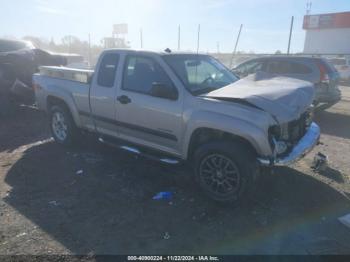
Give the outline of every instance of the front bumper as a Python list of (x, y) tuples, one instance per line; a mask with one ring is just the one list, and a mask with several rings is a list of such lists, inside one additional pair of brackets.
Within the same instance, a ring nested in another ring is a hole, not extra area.
[(262, 166), (284, 166), (289, 165), (306, 155), (309, 151), (311, 151), (318, 142), (320, 137), (320, 130), (319, 126), (315, 123), (313, 122), (306, 133), (294, 147), (291, 152), (287, 155), (283, 157), (269, 157), (263, 158), (265, 157), (260, 157), (257, 159)]

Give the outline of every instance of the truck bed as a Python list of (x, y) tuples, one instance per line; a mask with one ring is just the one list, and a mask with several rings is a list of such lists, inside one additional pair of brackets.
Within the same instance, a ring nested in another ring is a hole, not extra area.
[(65, 67), (51, 66), (41, 66), (40, 68), (39, 66), (40, 75), (48, 76), (54, 78), (67, 80), (84, 83), (89, 83), (92, 76), (95, 70), (79, 69)]
[(88, 127), (92, 125), (89, 117), (79, 117), (79, 111), (90, 112), (89, 101), (89, 94), (90, 80), (94, 70), (77, 69), (64, 67), (44, 66), (39, 68), (40, 72), (33, 75), (33, 80), (34, 86), (38, 86), (35, 91), (37, 105), (40, 110), (47, 110), (48, 97), (55, 97), (64, 101), (69, 107), (78, 126), (84, 126)]

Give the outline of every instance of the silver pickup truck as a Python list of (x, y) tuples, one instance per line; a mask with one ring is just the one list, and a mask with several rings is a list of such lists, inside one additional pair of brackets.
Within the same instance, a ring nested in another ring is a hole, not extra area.
[(40, 67), (40, 73), (33, 75), (34, 88), (38, 107), (48, 113), (53, 137), (60, 144), (69, 146), (82, 137), (81, 130), (97, 133), (99, 141), (168, 164), (176, 164), (184, 160), (193, 167), (196, 180), (204, 191), (213, 199), (224, 202), (235, 202), (244, 198), (255, 182), (262, 167), (271, 167), (277, 165), (288, 165), (303, 156), (317, 144), (320, 134), (320, 129), (312, 120), (311, 104), (313, 100), (314, 92), (312, 83), (288, 78), (269, 78), (262, 75), (253, 75), (240, 80), (218, 61), (208, 55), (185, 53), (174, 53), (169, 50), (161, 52), (115, 49), (104, 51), (101, 55), (95, 71), (70, 69), (62, 67)]

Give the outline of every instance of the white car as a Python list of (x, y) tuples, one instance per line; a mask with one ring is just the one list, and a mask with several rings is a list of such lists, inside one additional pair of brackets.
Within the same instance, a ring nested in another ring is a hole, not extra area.
[(332, 63), (339, 73), (341, 79), (343, 80), (350, 81), (350, 59), (348, 58), (333, 58), (328, 60)]

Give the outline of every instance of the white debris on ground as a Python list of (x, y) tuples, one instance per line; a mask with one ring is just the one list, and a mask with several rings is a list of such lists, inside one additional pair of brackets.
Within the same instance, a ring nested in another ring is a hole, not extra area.
[(21, 233), (15, 236), (17, 237), (21, 237), (26, 235), (28, 234), (24, 232), (22, 233)]
[(170, 236), (168, 232), (165, 232), (164, 236), (162, 237), (166, 240), (170, 239)]
[(49, 201), (49, 204), (55, 206), (59, 206), (60, 205), (57, 201), (53, 200), (55, 201)]

